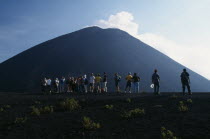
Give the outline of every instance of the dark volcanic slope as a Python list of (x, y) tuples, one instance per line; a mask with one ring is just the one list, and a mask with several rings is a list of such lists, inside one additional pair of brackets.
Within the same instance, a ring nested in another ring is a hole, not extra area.
[[(154, 68), (157, 68), (161, 77), (161, 91), (179, 91), (181, 87), (179, 75), (183, 68), (183, 66), (177, 63), (168, 57), (144, 43), (126, 33), (126, 32), (116, 29), (103, 29), (96, 27), (90, 27), (68, 34), (59, 37), (45, 42), (25, 51), (10, 59), (0, 64), (0, 91), (35, 91), (39, 90), (40, 83), (39, 82), (40, 78), (46, 76), (54, 77), (63, 75), (87, 73), (92, 72), (96, 73), (108, 72), (110, 80), (113, 80), (113, 72), (119, 72), (124, 75), (129, 71), (139, 73), (142, 79), (141, 82), (141, 90), (150, 91), (149, 85), (151, 84), (150, 77)], [(191, 71), (190, 72), (193, 91), (210, 91), (210, 82), (201, 76)], [(114, 84), (111, 81), (110, 84)], [(123, 81), (121, 85), (124, 85)]]

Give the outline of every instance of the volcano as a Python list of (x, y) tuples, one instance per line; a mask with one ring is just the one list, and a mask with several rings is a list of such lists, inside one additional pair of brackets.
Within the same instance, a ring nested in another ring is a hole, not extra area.
[[(180, 73), (185, 66), (181, 65), (162, 53), (125, 32), (118, 29), (102, 29), (98, 27), (89, 27), (53, 39), (40, 44), (33, 47), (15, 56), (0, 64), (0, 91), (20, 92), (36, 92), (40, 91), (40, 79), (44, 77), (50, 77), (52, 78), (64, 76), (75, 76), (92, 73), (100, 73), (107, 72), (108, 76), (108, 89), (113, 92), (114, 88), (114, 73), (117, 72), (122, 76), (121, 88), (124, 89), (125, 85), (124, 77), (128, 72), (137, 73), (141, 77), (140, 88), (141, 91), (152, 91), (150, 87), (152, 74), (154, 69), (158, 69), (161, 80), (161, 91), (168, 92), (174, 92), (181, 91)], [(189, 69), (187, 69), (190, 75), (192, 91), (201, 92), (206, 92), (210, 90), (210, 81)]]

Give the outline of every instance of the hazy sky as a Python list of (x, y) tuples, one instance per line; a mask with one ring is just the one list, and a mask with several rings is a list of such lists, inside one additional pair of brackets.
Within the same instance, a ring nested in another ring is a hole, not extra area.
[(0, 0), (0, 63), (11, 57), (33, 46), (50, 39), (88, 26), (97, 25), (104, 28), (113, 27), (119, 28), (128, 32), (132, 35), (157, 49), (182, 64), (210, 79), (210, 31), (210, 0), (102, 0), (36, 0)]

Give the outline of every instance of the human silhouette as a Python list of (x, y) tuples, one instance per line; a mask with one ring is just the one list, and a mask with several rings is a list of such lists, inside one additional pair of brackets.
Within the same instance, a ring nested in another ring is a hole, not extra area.
[(191, 95), (190, 83), (190, 79), (189, 76), (190, 76), (186, 69), (183, 69), (183, 73), (182, 71), (180, 78), (181, 76), (182, 90), (184, 96), (185, 94), (185, 87), (187, 86), (189, 96), (190, 95)]
[(155, 69), (153, 74), (152, 77), (152, 82), (154, 85), (154, 94), (159, 94), (160, 82), (160, 77), (158, 73), (157, 74), (157, 69)]

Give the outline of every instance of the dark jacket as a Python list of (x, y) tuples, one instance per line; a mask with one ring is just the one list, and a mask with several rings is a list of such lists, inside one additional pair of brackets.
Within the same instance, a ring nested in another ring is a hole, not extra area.
[(182, 72), (180, 76), (181, 78), (181, 82), (184, 84), (189, 84), (190, 82), (189, 76), (190, 76), (188, 72)]
[(158, 74), (157, 73), (153, 73), (152, 77), (152, 81), (155, 85), (156, 84), (160, 82), (160, 78)]

